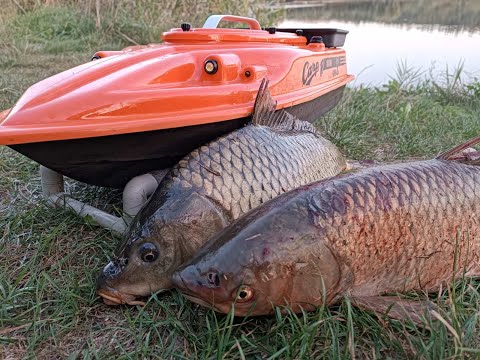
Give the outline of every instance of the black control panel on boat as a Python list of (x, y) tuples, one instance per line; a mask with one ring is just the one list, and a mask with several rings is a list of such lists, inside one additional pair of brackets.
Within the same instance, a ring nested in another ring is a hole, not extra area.
[(339, 29), (327, 28), (305, 28), (301, 29), (297, 28), (275, 28), (275, 31), (281, 32), (285, 32), (294, 33), (300, 36), (305, 36), (307, 39), (307, 44), (313, 41), (314, 42), (320, 39), (317, 37), (321, 37), (325, 46), (329, 48), (334, 47), (341, 47), (344, 45), (346, 37), (349, 31)]

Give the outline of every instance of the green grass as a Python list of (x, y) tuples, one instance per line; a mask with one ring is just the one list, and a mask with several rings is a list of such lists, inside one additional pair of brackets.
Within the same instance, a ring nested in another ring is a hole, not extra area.
[(404, 64), (399, 64), (397, 72), (388, 83), (379, 88), (365, 88), (361, 87), (347, 93), (342, 105), (319, 120), (318, 124), (335, 143), (342, 148), (349, 157), (357, 159), (373, 159), (383, 161), (389, 161), (402, 159), (431, 157), (480, 133), (480, 83), (473, 78), (464, 84), (461, 65), (453, 71), (448, 72), (439, 80), (421, 80), (419, 71), (408, 67)]
[[(420, 328), (409, 322), (394, 321), (353, 308), (347, 300), (331, 308), (319, 308), (316, 312), (298, 315), (277, 313), (271, 317), (241, 319), (217, 314), (191, 304), (174, 291), (151, 296), (146, 307), (107, 307), (95, 295), (95, 278), (108, 259), (118, 241), (109, 233), (62, 209), (50, 209), (42, 200), (37, 165), (8, 148), (0, 147), (0, 358), (122, 358), (205, 358), (209, 359), (250, 358), (268, 359), (356, 358), (478, 358), (480, 354), (479, 318), (480, 282), (472, 280), (460, 281), (430, 297), (440, 305), (441, 315), (450, 325), (446, 326), (440, 321), (430, 321), (430, 329)], [(343, 104), (319, 121), (319, 125), (351, 158), (387, 161), (430, 157), (480, 132), (480, 85), (477, 81), (464, 86), (459, 73), (455, 72), (442, 81), (414, 83), (415, 71), (401, 65), (395, 78), (381, 88), (358, 88), (347, 92)], [(29, 85), (43, 78), (87, 60), (99, 46), (117, 48), (129, 42), (115, 30), (98, 33), (93, 14), (69, 8), (42, 8), (39, 1), (18, 1), (26, 13), (14, 6), (0, 21), (0, 109), (9, 108)], [(120, 204), (119, 192), (87, 186), (70, 180), (69, 184), (76, 197), (111, 210)], [(119, 31), (131, 38), (135, 37), (136, 31), (124, 33), (126, 26)], [(81, 19), (79, 27), (72, 27), (70, 21)]]

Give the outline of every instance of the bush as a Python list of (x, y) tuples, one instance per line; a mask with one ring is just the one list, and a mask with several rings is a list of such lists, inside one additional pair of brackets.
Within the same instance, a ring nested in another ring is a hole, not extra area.
[(87, 37), (96, 31), (94, 19), (85, 15), (74, 9), (58, 7), (60, 8), (46, 7), (36, 11), (27, 13), (21, 16), (16, 16), (12, 22), (12, 27), (17, 36), (26, 39), (38, 42), (55, 41), (60, 41), (66, 39), (79, 39)]

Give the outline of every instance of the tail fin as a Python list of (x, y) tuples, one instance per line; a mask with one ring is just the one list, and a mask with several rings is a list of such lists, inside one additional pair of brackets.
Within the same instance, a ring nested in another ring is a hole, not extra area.
[(472, 165), (480, 165), (480, 152), (473, 149), (469, 149), (470, 147), (480, 143), (480, 136), (477, 136), (447, 151), (442, 153), (435, 158), (441, 160), (456, 161)]
[(256, 125), (269, 127), (276, 130), (283, 131), (306, 132), (312, 133), (318, 135), (317, 129), (309, 122), (301, 120), (287, 111), (283, 109), (276, 111), (276, 102), (272, 97), (268, 89), (269, 80), (263, 79), (261, 84), (255, 101), (254, 110), (252, 116), (252, 123)]

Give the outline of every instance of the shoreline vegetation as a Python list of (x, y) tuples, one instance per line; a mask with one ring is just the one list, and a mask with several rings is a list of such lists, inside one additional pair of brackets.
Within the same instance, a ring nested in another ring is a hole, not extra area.
[[(37, 164), (5, 147), (0, 147), (0, 359), (35, 358), (120, 358), (284, 359), (343, 358), (477, 358), (480, 352), (480, 326), (479, 322), (480, 284), (479, 280), (461, 280), (428, 297), (440, 306), (439, 320), (429, 319), (427, 328), (421, 328), (409, 321), (398, 322), (353, 308), (347, 298), (332, 308), (323, 307), (312, 313), (298, 315), (278, 312), (272, 317), (242, 318), (220, 315), (190, 303), (175, 291), (153, 295), (145, 307), (107, 307), (95, 295), (95, 278), (119, 242), (111, 234), (63, 209), (50, 209), (42, 199)], [(101, 0), (102, 12), (98, 26), (95, 0), (15, 0), (0, 9), (0, 110), (11, 107), (28, 86), (44, 78), (88, 60), (95, 50), (122, 48), (136, 42), (143, 43), (158, 39), (160, 32), (185, 20), (200, 26), (208, 14), (228, 12), (259, 17), (264, 25), (282, 14), (265, 12), (262, 2), (246, 1), (227, 6), (224, 1), (181, 2), (165, 1), (161, 7), (153, 0), (132, 1), (120, 0), (113, 7), (113, 0)], [(341, 104), (316, 123), (328, 137), (351, 159), (364, 159), (385, 162), (429, 158), (480, 133), (480, 82), (474, 79), (466, 82), (461, 66), (434, 80), (418, 70), (399, 63), (397, 73), (383, 86), (375, 88), (360, 87), (348, 89)], [(118, 210), (121, 199), (120, 192), (68, 181), (68, 189), (79, 199), (110, 211)], [(426, 294), (406, 294), (407, 298), (425, 298)], [(152, 29), (159, 19), (169, 19)], [(196, 2), (198, 7), (188, 8)]]

